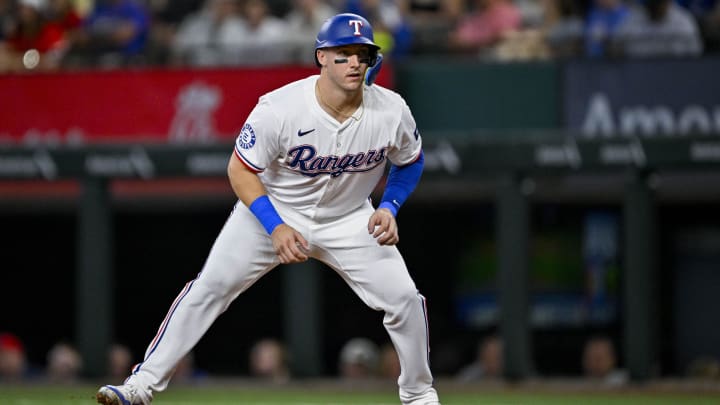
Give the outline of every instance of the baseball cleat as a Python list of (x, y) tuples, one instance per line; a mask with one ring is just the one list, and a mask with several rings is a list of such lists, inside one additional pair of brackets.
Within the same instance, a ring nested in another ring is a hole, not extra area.
[(99, 389), (96, 395), (97, 403), (105, 405), (150, 405), (153, 396), (140, 391), (136, 387), (129, 385), (122, 385), (118, 386), (106, 385)]

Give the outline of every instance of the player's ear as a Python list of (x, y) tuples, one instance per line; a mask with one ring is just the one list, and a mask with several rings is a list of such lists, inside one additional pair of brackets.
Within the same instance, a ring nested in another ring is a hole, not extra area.
[(322, 67), (326, 66), (326, 54), (323, 49), (317, 49), (316, 52), (316, 57), (319, 63), (320, 67)]

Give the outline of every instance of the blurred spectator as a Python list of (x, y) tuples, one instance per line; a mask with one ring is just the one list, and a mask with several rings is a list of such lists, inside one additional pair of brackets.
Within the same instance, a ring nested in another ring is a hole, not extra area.
[(521, 17), (521, 26), (525, 28), (539, 28), (543, 22), (544, 9), (542, 0), (513, 0), (514, 5), (517, 7)]
[(291, 41), (292, 55), (293, 60), (302, 64), (314, 66), (315, 62), (314, 53), (314, 47), (316, 35), (325, 20), (335, 15), (338, 12), (330, 5), (322, 0), (292, 0), (292, 10), (284, 17), (289, 31), (288, 38)]
[(674, 0), (675, 3), (687, 10), (695, 17), (700, 17), (707, 14), (713, 10), (718, 4), (718, 0)]
[(607, 48), (611, 38), (629, 15), (629, 9), (622, 0), (594, 0), (588, 12), (585, 29), (585, 55), (591, 58), (600, 58), (605, 57), (609, 54)]
[(48, 18), (52, 21), (60, 25), (65, 33), (72, 33), (81, 27), (83, 21), (81, 16), (71, 0), (49, 0), (49, 6), (47, 12)]
[(457, 380), (463, 382), (468, 382), (486, 379), (497, 379), (502, 378), (503, 372), (503, 343), (500, 337), (493, 334), (482, 339), (477, 347), (475, 360), (471, 363), (461, 369), (457, 375)]
[(70, 383), (77, 382), (83, 365), (82, 357), (75, 347), (68, 343), (64, 342), (59, 342), (51, 348), (47, 355), (47, 370), (46, 370), (48, 381), (54, 383)]
[(75, 41), (81, 29), (83, 22), (83, 18), (75, 6), (73, 0), (49, 0), (49, 6), (47, 12), (49, 20), (61, 27), (64, 35), (64, 43), (63, 47), (65, 51), (72, 48)]
[(264, 379), (276, 383), (283, 383), (289, 381), (289, 377), (288, 361), (285, 347), (281, 342), (275, 339), (267, 338), (260, 340), (253, 345), (250, 352), (250, 372), (253, 377)]
[(149, 63), (153, 65), (161, 65), (171, 63), (171, 56), (172, 44), (178, 28), (183, 21), (190, 15), (199, 11), (203, 5), (203, 0), (147, 0), (148, 7), (152, 23), (151, 23), (147, 47), (145, 53)]
[(15, 13), (15, 2), (12, 0), (0, 0), (0, 46), (6, 38), (15, 28), (16, 22)]
[(564, 59), (578, 57), (583, 54), (583, 36), (584, 26), (583, 13), (577, 1), (575, 0), (543, 0), (544, 7), (545, 29), (545, 37), (551, 56), (554, 58)]
[(380, 376), (383, 378), (395, 380), (399, 378), (401, 371), (401, 367), (398, 355), (394, 347), (391, 343), (385, 343), (380, 349)]
[(66, 64), (72, 67), (79, 66), (88, 66), (113, 67), (143, 65), (143, 54), (148, 38), (150, 23), (148, 11), (142, 4), (134, 0), (96, 0), (93, 8), (76, 35)]
[(194, 353), (192, 350), (182, 358), (177, 365), (174, 372), (172, 382), (179, 384), (189, 384), (201, 382), (203, 380), (208, 376), (207, 372), (197, 367)]
[(152, 17), (153, 24), (166, 24), (176, 26), (182, 22), (188, 15), (198, 11), (202, 8), (204, 1), (202, 0), (147, 0), (148, 9), (150, 14)]
[(412, 34), (412, 53), (416, 55), (419, 54), (435, 54), (447, 51), (448, 32), (456, 25), (460, 17), (464, 15), (465, 9), (465, 0), (409, 0), (409, 18)]
[(517, 30), (521, 27), (521, 17), (519, 9), (509, 0), (474, 0), (475, 9), (461, 19), (450, 34), (449, 39), (450, 50), (462, 53), (482, 56), (492, 50), (495, 45), (509, 32)]
[(544, 36), (540, 30), (530, 28), (516, 31), (511, 31), (505, 34), (500, 42), (495, 48), (493, 53), (489, 55), (492, 59), (502, 61), (520, 61), (543, 60), (548, 59), (550, 55)]
[(409, 12), (412, 18), (421, 21), (431, 23), (439, 19), (446, 21), (454, 25), (466, 14), (468, 5), (468, 0), (407, 0)]
[(197, 66), (218, 66), (230, 64), (232, 49), (237, 48), (240, 44), (241, 39), (244, 34), (243, 22), (239, 14), (237, 0), (206, 0), (201, 10), (186, 17), (180, 25), (172, 43), (172, 60), (177, 64)]
[(409, 54), (412, 45), (413, 35), (411, 25), (407, 15), (407, 1), (383, 0), (347, 0), (344, 11), (357, 14), (363, 16), (370, 22), (373, 27), (375, 41), (381, 48), (380, 52), (389, 59), (401, 59)]
[(5, 66), (0, 66), (0, 71), (4, 70), (17, 71), (36, 69), (55, 69), (59, 67), (61, 58), (65, 51), (64, 32), (60, 25), (49, 20), (45, 16), (47, 9), (46, 0), (18, 0), (16, 12), (16, 24), (7, 35), (4, 56), (0, 57), (0, 62)]
[(122, 344), (116, 343), (111, 345), (108, 351), (107, 368), (108, 366), (108, 376), (113, 384), (122, 383), (126, 377), (130, 374), (133, 363), (133, 356), (129, 348)]
[(29, 369), (23, 344), (19, 338), (13, 334), (5, 332), (0, 334), (0, 381), (10, 382), (19, 381), (27, 377)]
[(513, 0), (513, 3), (516, 7), (520, 16), (520, 23), (518, 28), (513, 30), (509, 30), (502, 34), (499, 42), (495, 47), (494, 52), (488, 55), (494, 60), (509, 61), (521, 61), (542, 60), (549, 59), (550, 53), (545, 38), (541, 29), (544, 10), (541, 1), (535, 0)]
[(231, 55), (235, 65), (272, 65), (287, 64), (292, 60), (291, 45), (288, 40), (288, 28), (283, 20), (271, 14), (266, 0), (243, 0), (241, 13), (244, 18), (243, 30), (239, 39), (240, 41), (238, 49), (234, 50)]
[(340, 352), (339, 365), (340, 377), (348, 379), (365, 379), (377, 377), (379, 355), (379, 350), (376, 344), (367, 338), (354, 338), (345, 343)]
[[(526, 13), (526, 15), (522, 15), (523, 22), (519, 28), (514, 30), (509, 30), (502, 34), (498, 42), (492, 51), (487, 54), (488, 57), (495, 60), (508, 61), (520, 61), (543, 60), (550, 58), (550, 49), (547, 43), (541, 22), (543, 19), (543, 9), (538, 13), (533, 6), (526, 6), (526, 10), (521, 9), (521, 13)], [(527, 1), (522, 3), (532, 3), (539, 7), (540, 3)]]
[(720, 360), (711, 356), (699, 356), (691, 361), (686, 370), (686, 376), (694, 379), (711, 380), (720, 380)]
[(702, 51), (702, 43), (698, 26), (692, 15), (686, 10), (675, 4), (673, 0), (644, 0), (644, 6), (633, 7), (627, 19), (619, 26), (613, 41), (613, 51), (624, 57), (635, 58), (662, 57), (676, 57), (699, 56)]
[(431, 363), (436, 374), (442, 376), (452, 376), (456, 374), (461, 367), (465, 365), (467, 356), (464, 356), (461, 349), (462, 345), (456, 337), (448, 340), (435, 340), (430, 353), (431, 357)]
[(714, 53), (720, 51), (720, 1), (716, 3), (715, 8), (700, 18), (701, 31), (705, 44), (705, 50), (709, 53)]
[(610, 385), (621, 385), (627, 382), (628, 378), (627, 373), (617, 367), (617, 357), (614, 344), (608, 337), (598, 336), (589, 339), (585, 344), (583, 349), (582, 362), (583, 373), (585, 377), (592, 381)]

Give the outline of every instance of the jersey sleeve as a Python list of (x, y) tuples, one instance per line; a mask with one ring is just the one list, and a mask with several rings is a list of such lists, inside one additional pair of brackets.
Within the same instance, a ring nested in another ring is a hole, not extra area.
[(280, 121), (273, 112), (268, 101), (263, 96), (248, 117), (235, 141), (235, 154), (247, 168), (256, 173), (262, 172), (279, 154), (279, 147)]
[(392, 164), (399, 166), (404, 166), (412, 163), (419, 158), (422, 147), (422, 140), (414, 118), (407, 104), (403, 102), (400, 122), (395, 135), (394, 146), (388, 155)]

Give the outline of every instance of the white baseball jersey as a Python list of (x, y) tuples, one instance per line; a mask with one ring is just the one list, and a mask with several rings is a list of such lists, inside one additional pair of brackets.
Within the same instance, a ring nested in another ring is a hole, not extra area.
[(321, 108), (315, 96), (315, 86), (319, 76), (315, 75), (286, 85), (261, 97), (236, 139), (235, 152), (244, 164), (259, 175), (270, 197), (313, 219), (334, 218), (350, 212), (365, 203), (384, 172), (387, 160), (400, 166), (412, 163), (418, 158), (421, 148), (421, 140), (409, 107), (399, 94), (377, 85), (365, 86), (362, 106), (342, 124)]

